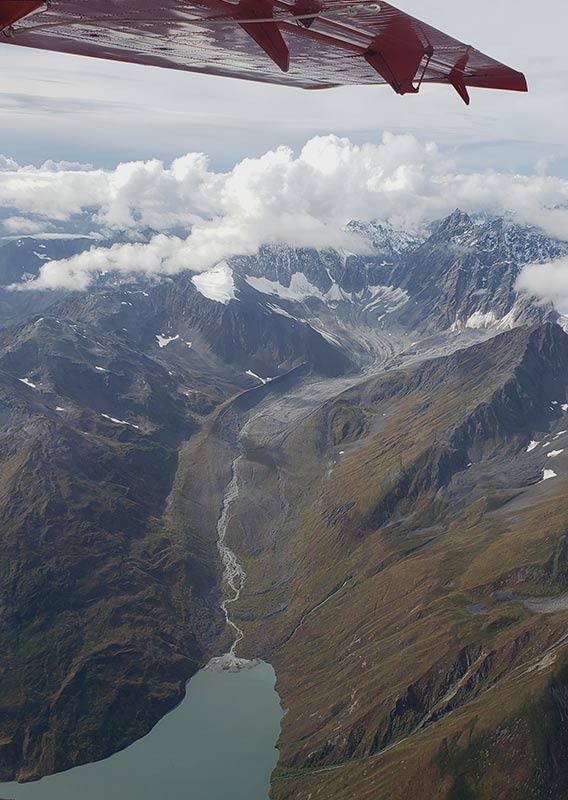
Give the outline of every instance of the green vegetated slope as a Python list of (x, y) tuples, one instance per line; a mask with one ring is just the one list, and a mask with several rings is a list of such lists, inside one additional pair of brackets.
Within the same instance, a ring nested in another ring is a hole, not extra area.
[[(275, 666), (284, 707), (279, 766), (273, 778), (273, 800), (351, 800), (355, 798), (438, 798), (448, 800), (568, 797), (568, 626), (568, 532), (567, 459), (562, 451), (568, 420), (564, 409), (568, 380), (568, 337), (557, 325), (514, 330), (480, 345), (405, 370), (390, 372), (352, 389), (312, 413), (274, 453), (251, 452), (248, 466), (256, 484), (285, 491), (289, 507), (288, 520), (275, 535), (263, 508), (257, 513), (259, 536), (254, 546), (241, 535), (248, 574), (247, 589), (236, 611), (245, 628), (249, 650), (263, 653)], [(558, 477), (542, 482), (544, 470), (553, 468)], [(532, 438), (540, 442), (527, 453)], [(555, 598), (553, 605), (537, 598)]]

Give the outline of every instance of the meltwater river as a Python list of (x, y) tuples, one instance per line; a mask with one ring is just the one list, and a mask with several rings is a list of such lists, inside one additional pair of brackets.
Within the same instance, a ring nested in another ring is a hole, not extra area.
[(0, 800), (268, 800), (270, 777), (279, 756), (275, 745), (279, 735), (282, 710), (275, 688), (276, 675), (268, 663), (247, 661), (236, 656), (236, 648), (243, 637), (243, 631), (230, 619), (229, 608), (238, 598), (246, 577), (244, 570), (225, 540), (227, 526), (239, 489), (239, 457), (233, 462), (231, 479), (227, 487), (217, 527), (218, 545), (224, 569), (224, 581), (228, 594), (222, 606), (227, 622), (234, 632), (234, 642), (228, 653), (212, 660), (207, 668), (200, 670), (188, 683), (186, 696), (182, 703), (159, 722), (148, 735), (122, 751), (102, 761), (82, 766), (28, 784), (0, 783)]

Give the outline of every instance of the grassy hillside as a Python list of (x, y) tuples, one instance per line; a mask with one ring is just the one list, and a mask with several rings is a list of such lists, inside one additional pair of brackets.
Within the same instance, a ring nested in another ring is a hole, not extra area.
[[(259, 522), (255, 548), (236, 523), (232, 535), (247, 554), (248, 587), (238, 607), (249, 650), (265, 654), (275, 666), (285, 714), (280, 742), (281, 757), (271, 793), (275, 800), (421, 797), (448, 800), (563, 797), (568, 785), (565, 724), (568, 693), (564, 640), (568, 623), (567, 576), (568, 506), (564, 455), (547, 456), (553, 446), (561, 450), (568, 418), (563, 410), (568, 380), (568, 338), (556, 325), (507, 333), (483, 345), (373, 380), (346, 393), (309, 416), (269, 460), (255, 450), (248, 460), (252, 484), (284, 488), (291, 513), (276, 535), (268, 536), (265, 514), (249, 512), (248, 523)], [(553, 465), (558, 477), (542, 482), (543, 471)], [(547, 604), (529, 598), (557, 597), (552, 614)], [(541, 444), (526, 453), (532, 438)]]

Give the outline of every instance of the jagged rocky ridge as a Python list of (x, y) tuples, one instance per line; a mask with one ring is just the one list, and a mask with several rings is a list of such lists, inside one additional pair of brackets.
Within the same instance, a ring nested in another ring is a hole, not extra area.
[(258, 256), (232, 260), (232, 264), (239, 273), (246, 275), (251, 284), (262, 291), (273, 292), (284, 300), (313, 298), (323, 302), (339, 314), (348, 313), (353, 306), (380, 325), (400, 325), (407, 330), (416, 330), (422, 333), (486, 328), (507, 329), (519, 324), (528, 324), (556, 316), (551, 308), (539, 306), (532, 298), (517, 294), (515, 284), (522, 267), (527, 264), (547, 262), (568, 254), (568, 244), (551, 238), (532, 227), (512, 224), (503, 219), (476, 221), (459, 210), (437, 225), (429, 235), (404, 235), (383, 226), (352, 223), (351, 228), (369, 240), (375, 252), (370, 256), (342, 253), (332, 250), (319, 252), (272, 246), (262, 248)]
[[(568, 244), (550, 237), (530, 226), (516, 224), (502, 218), (477, 220), (456, 209), (450, 216), (428, 229), (408, 233), (385, 224), (353, 222), (347, 226), (366, 246), (368, 253), (357, 254), (329, 249), (320, 251), (276, 245), (263, 246), (256, 256), (232, 258), (228, 266), (238, 298), (256, 302), (267, 313), (287, 314), (301, 321), (317, 320), (322, 315), (331, 336), (337, 334), (337, 326), (325, 321), (326, 311), (354, 326), (365, 324), (370, 328), (398, 327), (424, 334), (445, 331), (500, 329), (557, 318), (551, 307), (539, 305), (532, 298), (518, 293), (514, 286), (523, 265), (553, 260), (568, 253)], [(93, 246), (93, 240), (83, 236), (69, 239), (35, 239), (28, 237), (6, 241), (0, 245), (0, 287), (33, 277), (47, 260), (65, 258)], [(46, 292), (7, 292), (2, 287), (0, 297), (5, 324), (46, 306)], [(112, 274), (99, 276), (97, 285), (101, 291), (124, 283), (124, 279)], [(94, 242), (99, 246), (109, 246), (114, 240)], [(144, 239), (152, 233), (144, 231)]]

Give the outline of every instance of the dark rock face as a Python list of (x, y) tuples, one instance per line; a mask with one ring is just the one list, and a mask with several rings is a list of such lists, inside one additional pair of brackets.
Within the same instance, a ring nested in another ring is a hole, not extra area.
[(511, 225), (502, 219), (476, 224), (467, 214), (457, 211), (438, 225), (431, 237), (409, 255), (393, 274), (391, 280), (409, 292), (416, 308), (403, 309), (402, 320), (423, 330), (433, 327), (439, 329), (473, 327), (481, 328), (499, 324), (504, 328), (520, 324), (532, 324), (548, 318), (555, 319), (552, 309), (535, 306), (531, 299), (517, 294), (515, 284), (522, 266), (532, 263), (543, 263), (561, 257), (568, 252), (568, 244), (550, 238), (527, 226)]
[(320, 292), (339, 314), (345, 313), (349, 304), (367, 310), (369, 318), (381, 311), (371, 299), (377, 287), (389, 287), (405, 293), (401, 300), (376, 315), (383, 324), (398, 323), (405, 328), (425, 333), (437, 331), (494, 328), (506, 329), (558, 318), (552, 308), (535, 303), (532, 298), (519, 294), (515, 287), (521, 269), (525, 264), (546, 262), (568, 254), (568, 244), (551, 238), (529, 226), (513, 224), (503, 219), (479, 221), (458, 210), (435, 226), (431, 234), (412, 235), (377, 224), (351, 223), (347, 228), (368, 240), (375, 252), (371, 255), (363, 255), (282, 247), (263, 247), (257, 257), (235, 259), (231, 262), (242, 274), (263, 277), (289, 288), (294, 274), (302, 274)]
[(12, 284), (25, 282), (36, 277), (42, 265), (51, 260), (67, 258), (90, 248), (93, 244), (93, 240), (87, 237), (69, 238), (35, 238), (26, 236), (12, 239), (0, 240), (0, 328), (19, 322), (33, 314), (42, 312), (64, 296), (65, 292), (25, 291), (10, 291), (7, 287)]

